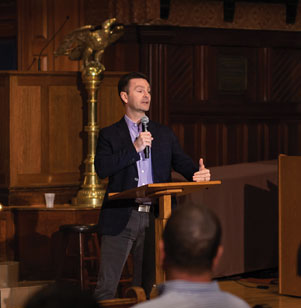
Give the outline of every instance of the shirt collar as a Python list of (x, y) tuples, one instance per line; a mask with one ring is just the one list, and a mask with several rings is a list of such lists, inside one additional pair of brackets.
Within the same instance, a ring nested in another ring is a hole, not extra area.
[(213, 291), (219, 290), (219, 287), (217, 281), (205, 282), (191, 282), (183, 280), (170, 280), (158, 286), (159, 288), (159, 294), (172, 291), (181, 292), (187, 292), (192, 293), (196, 292)]
[(138, 124), (134, 122), (126, 115), (124, 115), (124, 118), (129, 128), (130, 127), (139, 127), (140, 122), (139, 124), (138, 122)]

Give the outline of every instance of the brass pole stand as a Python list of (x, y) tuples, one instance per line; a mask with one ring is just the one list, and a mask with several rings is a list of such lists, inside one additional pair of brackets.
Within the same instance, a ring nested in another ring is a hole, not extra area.
[(97, 95), (100, 84), (103, 77), (104, 67), (100, 62), (93, 62), (83, 69), (81, 75), (82, 75), (82, 79), (88, 93), (88, 122), (84, 129), (84, 130), (88, 135), (88, 151), (86, 159), (84, 160), (85, 168), (83, 184), (78, 192), (76, 197), (72, 199), (72, 204), (76, 206), (93, 207), (93, 208), (102, 206), (105, 190), (104, 184), (101, 183), (95, 171), (94, 162), (94, 158), (96, 150), (96, 145), (99, 128), (97, 121)]

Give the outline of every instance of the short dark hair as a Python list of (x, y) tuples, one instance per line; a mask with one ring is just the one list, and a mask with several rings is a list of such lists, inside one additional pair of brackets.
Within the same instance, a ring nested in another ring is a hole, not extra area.
[(91, 294), (87, 292), (81, 291), (81, 289), (70, 284), (62, 283), (54, 283), (43, 287), (36, 292), (29, 298), (25, 304), (24, 308), (100, 308), (95, 298)]
[(165, 255), (165, 265), (173, 267), (192, 274), (198, 274), (212, 270), (212, 263), (221, 241), (221, 228), (220, 223), (216, 215), (211, 211), (208, 208), (198, 205), (191, 204), (186, 206), (178, 206), (173, 212), (166, 225), (163, 236)]
[(123, 91), (128, 93), (128, 86), (129, 82), (131, 79), (135, 79), (139, 78), (144, 79), (149, 83), (149, 80), (147, 76), (142, 73), (138, 72), (133, 72), (123, 75), (120, 79), (118, 85), (118, 90), (119, 96), (122, 91), (123, 93)]

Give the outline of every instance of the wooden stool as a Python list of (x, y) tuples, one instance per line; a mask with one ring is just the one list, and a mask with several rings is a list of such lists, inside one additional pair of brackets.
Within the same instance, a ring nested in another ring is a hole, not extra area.
[[(76, 224), (68, 224), (60, 226), (59, 230), (62, 232), (63, 238), (63, 254), (58, 276), (58, 280), (73, 282), (79, 282), (81, 289), (84, 290), (92, 289), (92, 287), (96, 285), (97, 277), (99, 266), (100, 253), (99, 242), (97, 232), (97, 224), (91, 224), (84, 225)], [(71, 266), (71, 273), (74, 275), (66, 275), (66, 269)], [(75, 276), (74, 273), (78, 273)]]
[[(63, 236), (63, 253), (62, 260), (60, 263), (57, 276), (57, 280), (76, 283), (79, 283), (82, 290), (94, 290), (97, 282), (97, 278), (99, 270), (100, 254), (99, 240), (97, 233), (97, 224), (89, 224), (85, 225), (73, 224), (68, 224), (66, 225), (62, 225), (59, 229)], [(131, 285), (133, 268), (131, 255), (130, 255), (124, 267), (118, 287), (118, 295), (123, 297), (125, 289), (126, 289)]]

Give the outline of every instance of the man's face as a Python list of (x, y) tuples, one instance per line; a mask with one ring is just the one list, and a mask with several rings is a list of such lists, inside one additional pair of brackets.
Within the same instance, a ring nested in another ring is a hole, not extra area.
[(128, 86), (128, 91), (126, 92), (121, 92), (122, 97), (126, 107), (127, 108), (134, 112), (140, 112), (144, 113), (149, 110), (151, 100), (150, 87), (149, 83), (144, 79), (142, 78), (136, 78), (130, 80)]

